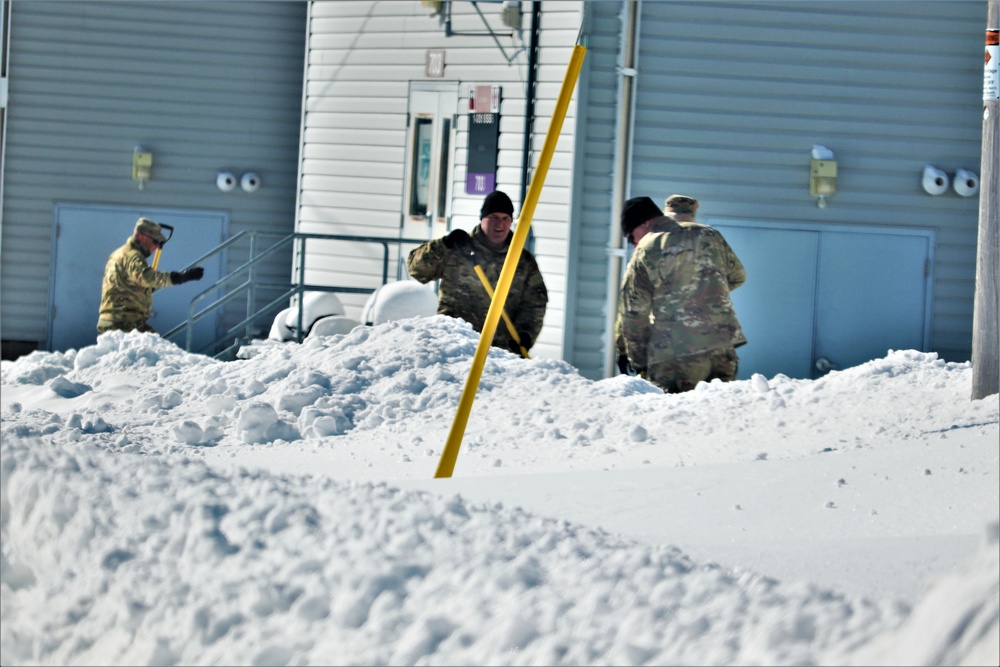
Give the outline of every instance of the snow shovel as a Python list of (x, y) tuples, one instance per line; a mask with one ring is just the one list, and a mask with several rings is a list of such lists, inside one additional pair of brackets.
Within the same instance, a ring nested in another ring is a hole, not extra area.
[(154, 255), (152, 266), (153, 271), (157, 269), (161, 254), (162, 248), (172, 236), (174, 230), (173, 226), (161, 223), (159, 223), (161, 230), (168, 230), (169, 232), (166, 236), (166, 238), (163, 242), (157, 249)]
[[(522, 357), (526, 359), (530, 359), (528, 352), (521, 343), (520, 337), (508, 315), (505, 309), (502, 309), (501, 315), (513, 340), (518, 344)], [(492, 301), (494, 295), (494, 291), (488, 279), (480, 265), (473, 263), (474, 269), (489, 297)]]
[[(474, 270), (491, 300), (493, 299), (494, 291), (485, 273), (476, 260), (476, 255), (471, 243), (471, 238), (466, 236), (459, 244), (460, 255), (472, 263)], [(504, 307), (500, 313), (511, 337), (519, 347), (522, 357), (526, 359), (530, 359), (527, 349), (521, 344), (520, 337), (508, 315)]]

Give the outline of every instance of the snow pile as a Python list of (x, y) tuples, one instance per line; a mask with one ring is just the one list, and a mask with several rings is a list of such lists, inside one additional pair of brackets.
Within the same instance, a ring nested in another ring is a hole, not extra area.
[[(466, 323), (436, 315), (266, 346), (247, 360), (224, 363), (186, 352), (152, 334), (110, 332), (79, 352), (35, 353), (2, 365), (2, 473), (0, 477), (0, 664), (994, 664), (998, 663), (998, 403), (968, 400), (971, 369), (925, 353), (903, 350), (815, 381), (777, 377), (700, 385), (694, 392), (670, 397), (639, 378), (584, 379), (568, 364), (490, 350), (453, 480), (431, 480), (479, 339)], [(911, 600), (867, 597), (816, 583), (841, 562), (855, 563), (854, 573), (947, 572)], [(802, 561), (809, 578), (785, 580), (691, 556), (675, 539), (683, 535), (708, 556), (730, 543), (747, 564), (762, 550)], [(477, 501), (453, 491), (461, 479), (504, 496)], [(975, 555), (967, 539), (992, 524), (991, 538)], [(599, 507), (603, 529), (572, 507)]]
[(3, 473), (4, 597), (2, 640), (4, 663), (93, 664), (579, 664), (610, 661), (632, 664), (805, 664), (836, 647), (859, 645), (900, 620), (899, 611), (802, 585), (785, 585), (757, 576), (694, 563), (675, 549), (640, 545), (557, 520), (377, 485), (311, 480), (260, 473), (220, 476), (201, 463), (158, 457), (117, 457), (85, 444), (53, 449), (36, 440), (4, 441)]
[(852, 658), (852, 665), (1000, 665), (1000, 545), (997, 522), (988, 527), (985, 544), (972, 563), (963, 571), (936, 582), (900, 630), (880, 637)]

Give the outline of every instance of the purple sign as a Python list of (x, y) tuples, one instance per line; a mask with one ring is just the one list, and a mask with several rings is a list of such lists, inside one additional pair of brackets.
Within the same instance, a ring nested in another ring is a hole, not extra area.
[(494, 191), (496, 183), (496, 177), (495, 173), (468, 173), (466, 183), (466, 194), (480, 194), (484, 195)]

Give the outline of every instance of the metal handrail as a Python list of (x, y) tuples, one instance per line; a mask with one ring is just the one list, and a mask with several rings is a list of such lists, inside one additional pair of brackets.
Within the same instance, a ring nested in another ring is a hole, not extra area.
[[(185, 331), (185, 349), (190, 352), (194, 349), (194, 324), (246, 293), (247, 315), (238, 323), (228, 328), (222, 335), (199, 349), (199, 354), (214, 349), (242, 329), (245, 341), (251, 337), (251, 325), (261, 317), (292, 297), (299, 295), (296, 332), (296, 342), (303, 341), (304, 293), (314, 291), (361, 294), (369, 294), (378, 289), (349, 286), (314, 285), (305, 283), (305, 262), (300, 260), (305, 256), (306, 242), (313, 239), (357, 243), (374, 243), (382, 246), (382, 268), (381, 285), (388, 283), (390, 245), (422, 244), (428, 239), (419, 239), (307, 233), (285, 233), (254, 230), (243, 230), (194, 261), (191, 266), (199, 265), (222, 253), (244, 239), (250, 241), (249, 258), (193, 297), (188, 308), (187, 319), (165, 333), (163, 337), (168, 338)], [(290, 244), (294, 244), (294, 256), (298, 256), (297, 281), (293, 283), (257, 283), (255, 270), (259, 263)], [(261, 307), (255, 309), (256, 294), (259, 288), (285, 289), (280, 295)], [(262, 251), (257, 251), (258, 237), (270, 237), (278, 239)], [(215, 354), (216, 358), (223, 357), (241, 344), (238, 337), (235, 342)], [(221, 296), (199, 308), (200, 304), (219, 289), (225, 290)]]

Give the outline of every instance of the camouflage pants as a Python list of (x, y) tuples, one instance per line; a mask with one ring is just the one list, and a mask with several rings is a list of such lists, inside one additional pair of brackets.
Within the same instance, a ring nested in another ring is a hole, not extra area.
[(725, 382), (734, 381), (738, 371), (738, 357), (733, 347), (712, 350), (702, 353), (682, 357), (666, 362), (651, 364), (646, 373), (646, 379), (655, 384), (668, 393), (679, 393), (692, 390), (701, 381), (708, 382), (717, 378)]
[(100, 316), (97, 326), (98, 335), (111, 330), (129, 331), (136, 330), (142, 332), (157, 333), (155, 329), (148, 324), (144, 318), (122, 318), (112, 319)]

